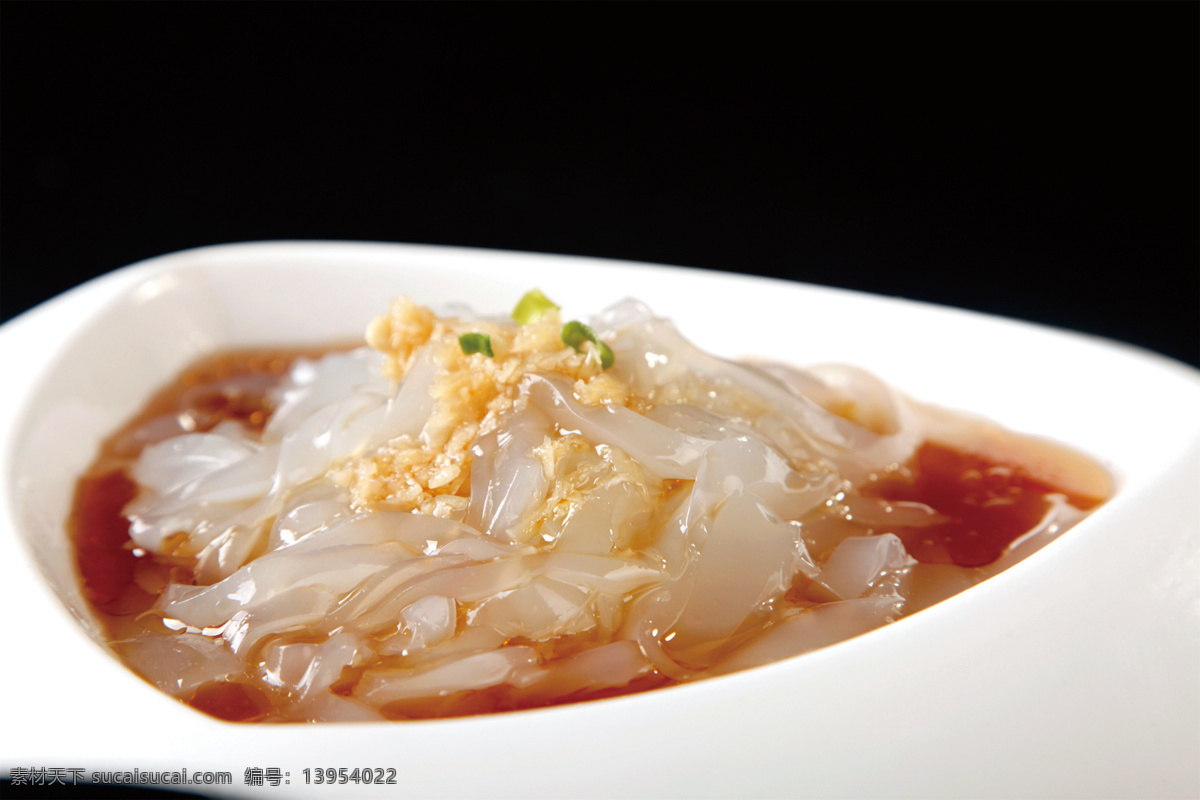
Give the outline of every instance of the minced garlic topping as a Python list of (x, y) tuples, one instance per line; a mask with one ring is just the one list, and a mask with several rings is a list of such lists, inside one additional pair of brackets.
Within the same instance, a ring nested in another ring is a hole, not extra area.
[[(521, 326), (513, 322), (438, 317), (430, 310), (404, 297), (393, 301), (387, 314), (374, 320), (367, 329), (366, 342), (385, 356), (384, 375), (397, 381), (403, 380), (424, 348), (429, 348), (437, 369), (430, 391), (435, 403), (432, 412), (417, 439), (402, 437), (379, 449), (354, 458), (332, 469), (329, 478), (350, 490), (353, 508), (360, 511), (382, 507), (458, 519), (466, 511), (470, 486), (471, 447), (477, 437), (496, 428), (502, 414), (518, 407), (520, 382), (527, 373), (556, 374), (572, 378), (577, 399), (588, 405), (629, 404), (633, 393), (622, 381), (602, 370), (599, 358), (589, 342), (581, 353), (561, 341), (562, 321), (556, 308), (546, 312), (539, 320)], [(478, 353), (465, 355), (457, 337), (470, 332), (489, 335), (494, 357)]]

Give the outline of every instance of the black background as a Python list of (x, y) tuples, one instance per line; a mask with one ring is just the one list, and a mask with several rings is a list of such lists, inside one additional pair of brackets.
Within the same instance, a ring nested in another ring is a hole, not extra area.
[(1197, 3), (863, 4), (56, 4), (7, 1), (0, 5), (2, 36), (2, 308), (4, 320), (94, 275), (152, 255), (217, 242), (283, 238), (403, 241), (591, 255), (754, 273), (924, 299), (1098, 333), (1200, 365), (1200, 105)]

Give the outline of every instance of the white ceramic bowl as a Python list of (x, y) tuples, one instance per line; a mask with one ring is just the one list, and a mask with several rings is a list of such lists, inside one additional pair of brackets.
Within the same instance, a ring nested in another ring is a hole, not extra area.
[[(271, 797), (1002, 797), (1197, 796), (1200, 792), (1200, 374), (1186, 366), (1129, 347), (1025, 324), (899, 300), (710, 272), (563, 257), (394, 245), (331, 243), (260, 243), (203, 248), (153, 259), (92, 281), (8, 323), (0, 331), (5, 390), (0, 395), (0, 596), (6, 619), (0, 674), (0, 768), (111, 769), (229, 771), (234, 785), (186, 789), (236, 797), (259, 791)], [(100, 441), (182, 365), (207, 350), (235, 345), (319, 342), (353, 336), (398, 293), (426, 302), (463, 301), (481, 310), (504, 312), (533, 285), (543, 289), (573, 315), (584, 316), (628, 294), (641, 297), (704, 348), (729, 356), (758, 355), (805, 363), (836, 361), (860, 364), (919, 399), (981, 413), (1010, 427), (1068, 442), (1101, 460), (1118, 478), (1118, 495), (1079, 527), (1006, 573), (920, 614), (848, 642), (777, 664), (673, 689), (568, 707), (458, 720), (387, 724), (285, 726), (225, 724), (192, 711), (132, 676), (96, 642), (70, 566), (63, 530), (75, 479)], [(396, 768), (399, 786), (305, 784), (305, 768)], [(255, 790), (245, 785), (245, 769), (279, 767), (289, 783)]]

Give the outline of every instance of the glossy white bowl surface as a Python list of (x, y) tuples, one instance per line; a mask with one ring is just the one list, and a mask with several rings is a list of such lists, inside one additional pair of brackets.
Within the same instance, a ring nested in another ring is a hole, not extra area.
[[(900, 300), (728, 274), (566, 257), (395, 245), (284, 242), (218, 246), (153, 259), (92, 281), (0, 328), (0, 359), (7, 387), (0, 395), (0, 605), (6, 614), (4, 655), (0, 660), (0, 770), (35, 767), (230, 771), (232, 788), (184, 787), (214, 794), (282, 797), (1196, 797), (1200, 788), (1200, 375), (1189, 367), (1127, 346), (1006, 320)], [(464, 302), (483, 312), (505, 313), (527, 288), (540, 287), (572, 316), (583, 317), (624, 296), (637, 295), (701, 346), (725, 356), (762, 355), (804, 364), (833, 361), (862, 365), (916, 398), (985, 415), (1013, 428), (1067, 442), (1099, 459), (1118, 479), (1118, 495), (1083, 524), (1015, 568), (932, 609), (865, 636), (796, 659), (710, 681), (630, 697), (534, 712), (421, 723), (304, 726), (232, 725), (201, 716), (140, 681), (88, 636), (89, 614), (80, 600), (62, 531), (74, 482), (104, 437), (189, 360), (212, 349), (239, 345), (316, 343), (353, 337), (399, 293), (427, 303)], [(398, 787), (305, 785), (303, 769), (396, 767)], [(291, 783), (254, 789), (243, 784), (246, 767), (279, 767)]]

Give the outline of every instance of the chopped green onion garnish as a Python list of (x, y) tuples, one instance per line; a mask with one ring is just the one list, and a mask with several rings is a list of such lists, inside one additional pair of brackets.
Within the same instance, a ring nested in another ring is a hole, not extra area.
[(557, 305), (550, 300), (538, 289), (532, 289), (522, 297), (512, 312), (512, 317), (515, 322), (522, 325), (535, 322), (552, 309), (559, 309)]
[(610, 348), (598, 338), (595, 332), (589, 326), (577, 321), (573, 321), (564, 325), (561, 335), (562, 341), (573, 348), (577, 352), (583, 352), (584, 343), (590, 341), (596, 345), (600, 355), (602, 369), (606, 370), (613, 366), (615, 358)]
[(466, 333), (459, 336), (458, 338), (462, 352), (466, 355), (470, 355), (476, 353), (482, 353), (490, 358), (494, 356), (490, 338), (487, 334), (479, 333)]
[(563, 342), (574, 349), (578, 352), (582, 352), (581, 348), (584, 342), (588, 341), (597, 342), (597, 337), (594, 331), (589, 327), (578, 321), (571, 321), (564, 325), (562, 329), (561, 336)]

